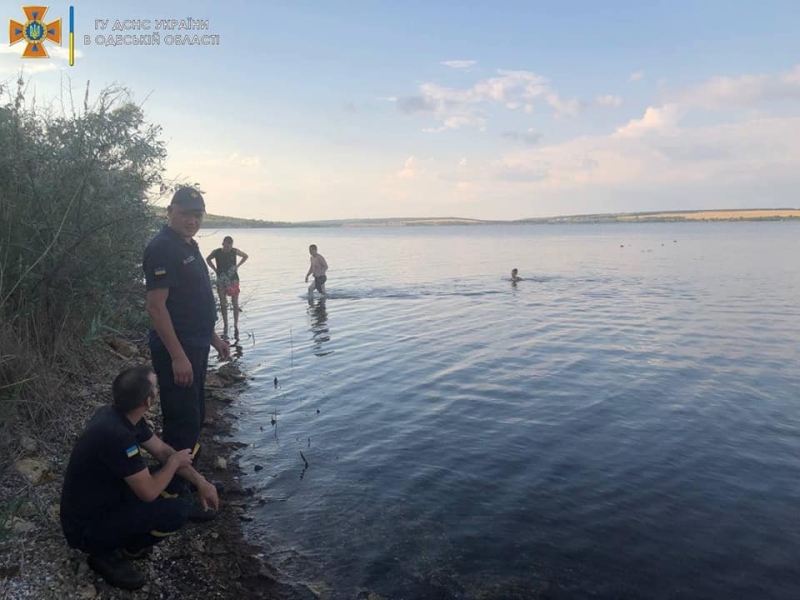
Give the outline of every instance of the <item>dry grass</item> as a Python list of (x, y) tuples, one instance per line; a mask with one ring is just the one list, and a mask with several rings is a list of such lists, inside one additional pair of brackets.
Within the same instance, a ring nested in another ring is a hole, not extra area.
[(62, 332), (56, 340), (49, 336), (46, 342), (35, 335), (43, 335), (33, 327), (23, 330), (6, 323), (0, 326), (0, 421), (0, 480), (8, 473), (13, 463), (23, 454), (20, 443), (23, 436), (35, 440), (40, 448), (56, 447), (75, 431), (76, 414), (81, 414), (83, 400), (88, 396), (87, 386), (92, 377), (104, 373), (110, 383), (114, 374), (108, 368), (115, 353), (100, 337), (88, 342), (73, 332)]
[(800, 209), (749, 209), (747, 210), (714, 210), (695, 212), (670, 212), (642, 215), (620, 215), (619, 220), (664, 219), (709, 220), (765, 219), (776, 218), (800, 218)]
[(4, 351), (13, 353), (0, 356), (0, 472), (5, 471), (19, 455), (19, 438), (24, 434), (52, 433), (58, 421), (58, 414), (64, 405), (58, 402), (57, 395), (65, 376), (55, 370), (49, 360), (38, 351), (36, 345), (25, 339), (11, 325), (5, 324), (0, 329), (0, 346)]

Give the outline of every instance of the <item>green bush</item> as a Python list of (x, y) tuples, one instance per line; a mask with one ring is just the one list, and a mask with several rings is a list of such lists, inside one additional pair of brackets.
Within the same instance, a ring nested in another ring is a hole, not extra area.
[[(34, 400), (46, 410), (48, 401), (41, 394), (52, 393), (64, 376), (60, 369), (70, 357), (83, 352), (85, 341), (103, 330), (140, 328), (146, 321), (143, 305), (141, 258), (144, 247), (157, 226), (151, 201), (165, 190), (162, 175), (166, 151), (159, 127), (146, 122), (141, 107), (132, 102), (126, 89), (106, 88), (90, 103), (88, 84), (81, 108), (40, 108), (25, 98), (25, 81), (19, 80), (15, 90), (3, 89), (0, 107), (0, 419), (9, 419), (14, 403)], [(35, 421), (50, 412), (40, 410), (26, 415)]]

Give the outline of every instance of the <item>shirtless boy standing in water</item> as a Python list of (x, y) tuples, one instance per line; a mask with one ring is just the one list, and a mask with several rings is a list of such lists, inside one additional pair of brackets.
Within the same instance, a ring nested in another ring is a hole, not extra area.
[(314, 282), (308, 287), (308, 294), (312, 295), (315, 289), (319, 291), (322, 295), (326, 295), (326, 290), (325, 283), (327, 279), (326, 274), (328, 269), (328, 265), (324, 257), (317, 252), (317, 246), (313, 244), (309, 247), (310, 256), (310, 267), (305, 277), (307, 283), (309, 276), (313, 274), (314, 278)]

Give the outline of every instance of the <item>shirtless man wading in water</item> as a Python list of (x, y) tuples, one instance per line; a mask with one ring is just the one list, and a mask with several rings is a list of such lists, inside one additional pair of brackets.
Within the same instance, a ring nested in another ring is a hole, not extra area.
[(309, 248), (309, 252), (311, 256), (310, 261), (310, 267), (305, 277), (305, 281), (307, 284), (309, 276), (313, 274), (314, 278), (314, 282), (309, 286), (308, 291), (309, 296), (313, 295), (315, 289), (319, 291), (325, 297), (326, 291), (325, 283), (327, 279), (326, 274), (328, 269), (328, 265), (324, 257), (317, 252), (317, 246), (313, 244)]

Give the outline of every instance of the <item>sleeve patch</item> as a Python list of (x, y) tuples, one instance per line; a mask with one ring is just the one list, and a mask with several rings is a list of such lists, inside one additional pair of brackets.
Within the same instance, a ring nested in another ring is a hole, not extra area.
[(138, 454), (139, 450), (137, 445), (134, 445), (126, 449), (126, 453), (129, 458), (130, 458)]
[(162, 276), (166, 275), (166, 269), (163, 267), (156, 267), (154, 270), (154, 275), (157, 276)]

